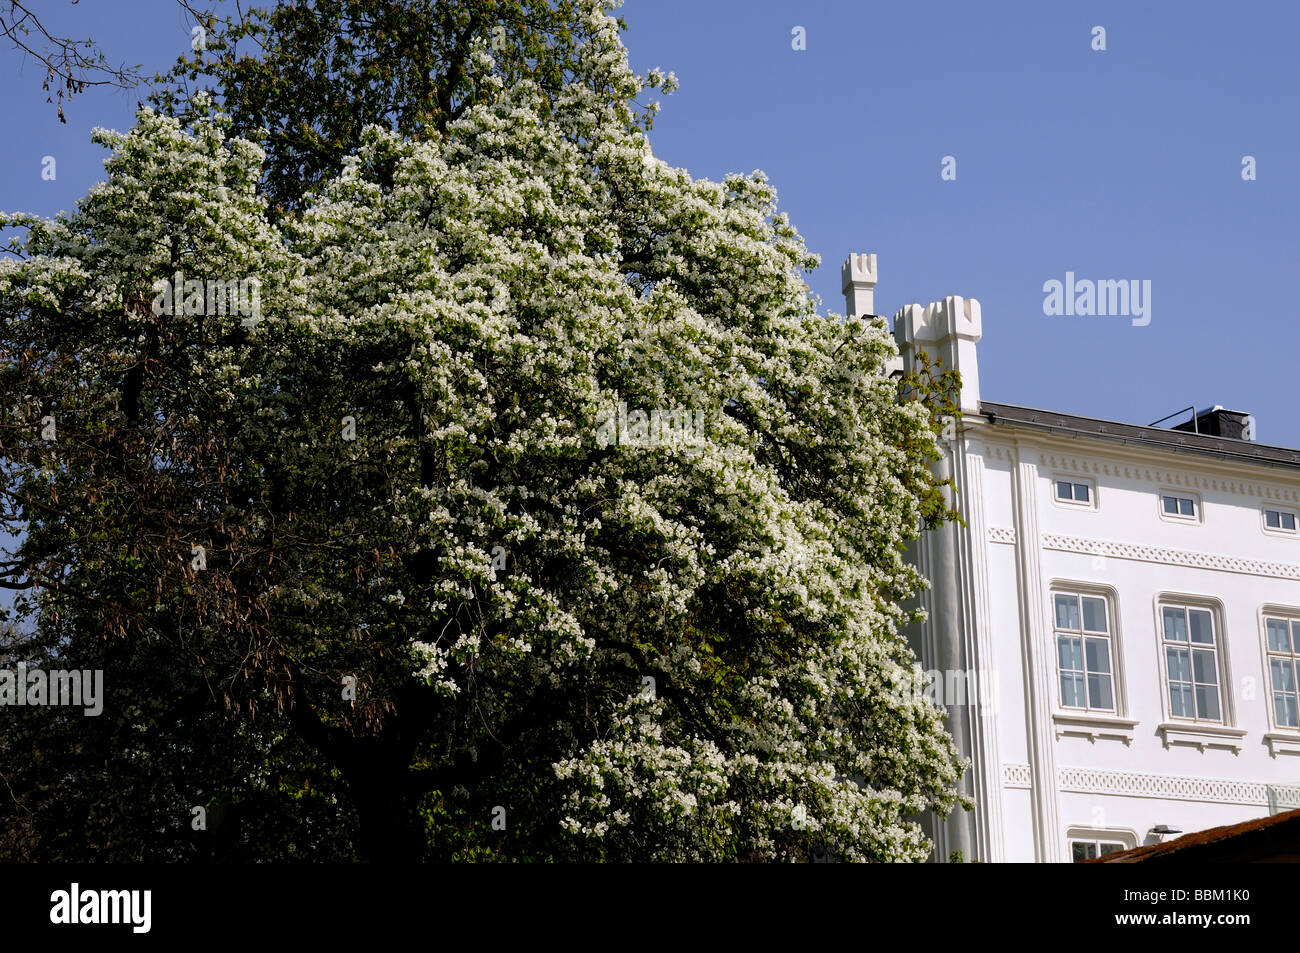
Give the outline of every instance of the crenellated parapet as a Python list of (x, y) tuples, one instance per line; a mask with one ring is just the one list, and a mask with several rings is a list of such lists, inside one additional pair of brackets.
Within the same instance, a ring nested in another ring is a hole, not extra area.
[(960, 296), (949, 296), (925, 306), (913, 303), (899, 310), (894, 318), (894, 334), (906, 372), (911, 372), (915, 364), (915, 353), (919, 349), (941, 362), (945, 368), (956, 368), (962, 376), (961, 407), (965, 413), (979, 412), (979, 379), (976, 346), (982, 335), (982, 315), (979, 300)]

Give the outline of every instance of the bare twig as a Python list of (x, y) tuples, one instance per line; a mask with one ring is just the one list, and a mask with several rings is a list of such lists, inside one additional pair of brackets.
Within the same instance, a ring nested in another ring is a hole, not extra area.
[[(123, 89), (135, 88), (145, 80), (139, 64), (113, 66), (93, 39), (77, 39), (54, 32), (47, 28), (30, 8), (32, 0), (0, 0), (0, 36), (25, 55), (33, 58), (45, 68), (46, 74), (42, 87), (47, 94), (47, 102), (56, 104), (59, 121), (66, 123), (62, 103), (92, 86), (108, 86)], [(179, 7), (200, 22), (208, 14), (197, 9), (190, 0), (176, 0)]]

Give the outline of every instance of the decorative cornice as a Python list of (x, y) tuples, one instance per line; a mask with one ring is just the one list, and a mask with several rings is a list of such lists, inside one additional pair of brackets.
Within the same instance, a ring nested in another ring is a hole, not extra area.
[[(1059, 434), (1051, 432), (1050, 422), (1046, 430), (1011, 433), (986, 421), (986, 414), (965, 413), (962, 425), (970, 447), (978, 441), (989, 445), (988, 458), (1016, 457), (1001, 447), (994, 449), (990, 446), (999, 437), (1026, 455), (1036, 453), (1042, 466), (1118, 476), (1128, 474), (1133, 479), (1153, 479), (1155, 474), (1174, 475), (1177, 485), (1215, 488), (1271, 499), (1300, 501), (1300, 484), (1296, 483), (1294, 469), (1300, 462), (1300, 450), (1255, 444), (1253, 455), (1237, 441), (1214, 441), (1212, 437), (1194, 445), (1141, 441), (1120, 446), (1107, 440), (1108, 428), (1101, 425), (1096, 433)], [(1293, 472), (1274, 471), (1282, 478), (1275, 483), (1259, 481), (1260, 465), (1284, 467)], [(1197, 458), (1189, 463), (1201, 471), (1201, 475), (1187, 474), (1188, 453)], [(1086, 458), (1078, 456), (1081, 445), (1091, 449)], [(1134, 429), (1129, 425), (1119, 424), (1121, 428)], [(1199, 439), (1188, 433), (1187, 440)]]
[[(1270, 794), (1288, 802), (1300, 803), (1300, 785), (1273, 785), (1257, 781), (1159, 775), (1136, 772), (1114, 771), (1062, 766), (1059, 771), (1059, 790), (1067, 792), (1261, 806), (1270, 805)], [(1010, 788), (1029, 788), (1029, 765), (1004, 763), (1001, 768), (1004, 786)]]
[(1279, 563), (1224, 554), (1172, 549), (1133, 543), (1093, 539), (1044, 533), (1041, 546), (1046, 549), (1146, 562), (1270, 577), (1300, 580), (1300, 565)]
[(1138, 465), (1046, 452), (1039, 454), (1040, 466), (1059, 472), (1071, 472), (1120, 479), (1138, 480), (1153, 484), (1235, 494), (1267, 500), (1300, 502), (1300, 490), (1241, 479), (1230, 479), (1192, 473), (1185, 470), (1168, 469), (1157, 465)]
[(1015, 545), (1016, 541), (1016, 532), (1014, 527), (990, 527), (988, 530), (988, 541), (992, 543), (998, 543)]

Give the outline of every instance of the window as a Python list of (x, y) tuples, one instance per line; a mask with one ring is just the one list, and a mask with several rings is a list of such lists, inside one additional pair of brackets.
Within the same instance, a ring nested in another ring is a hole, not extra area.
[(1113, 680), (1110, 622), (1107, 599), (1097, 595), (1059, 592), (1053, 594), (1055, 636), (1057, 651), (1061, 707), (1113, 712), (1115, 708)]
[(1195, 520), (1197, 516), (1197, 503), (1196, 498), (1169, 494), (1162, 494), (1161, 499), (1161, 511), (1163, 516), (1184, 520)]
[(1136, 847), (1137, 833), (1130, 829), (1106, 829), (1078, 826), (1071, 826), (1066, 831), (1066, 839), (1072, 861), (1077, 862), (1095, 859)]
[(1297, 515), (1292, 511), (1264, 508), (1263, 513), (1265, 530), (1269, 532), (1289, 534), (1297, 534)]
[(1056, 479), (1055, 484), (1055, 499), (1062, 502), (1080, 504), (1087, 506), (1092, 506), (1092, 489), (1090, 483), (1071, 479)]
[(1075, 839), (1070, 841), (1072, 863), (1095, 859), (1128, 849), (1125, 844), (1119, 842), (1103, 840), (1083, 840)]
[(1300, 661), (1297, 656), (1300, 651), (1300, 621), (1266, 616), (1265, 621), (1268, 665), (1274, 723), (1277, 728), (1300, 729), (1300, 709), (1297, 691), (1297, 665)]
[(1218, 651), (1213, 614), (1209, 609), (1180, 605), (1163, 605), (1161, 609), (1162, 639), (1165, 656), (1170, 715), (1177, 718), (1218, 722), (1222, 720), (1221, 712), (1217, 657)]

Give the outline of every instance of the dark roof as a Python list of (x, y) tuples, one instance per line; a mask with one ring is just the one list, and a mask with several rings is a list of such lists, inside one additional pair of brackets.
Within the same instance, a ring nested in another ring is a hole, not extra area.
[(1130, 446), (1159, 448), (1177, 453), (1184, 452), (1227, 460), (1250, 462), (1271, 466), (1300, 469), (1300, 450), (1266, 445), (1251, 441), (1197, 434), (1157, 427), (1137, 425), (1001, 403), (980, 401), (980, 411), (995, 427), (1006, 426), (1042, 430), (1069, 436), (1117, 441)]
[(1139, 847), (1083, 862), (1090, 863), (1127, 863), (1165, 861), (1238, 862), (1266, 861), (1273, 862), (1300, 862), (1300, 810), (1293, 810), (1285, 813), (1187, 834), (1167, 842)]

